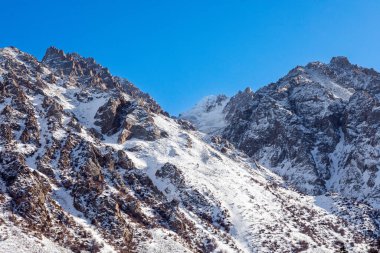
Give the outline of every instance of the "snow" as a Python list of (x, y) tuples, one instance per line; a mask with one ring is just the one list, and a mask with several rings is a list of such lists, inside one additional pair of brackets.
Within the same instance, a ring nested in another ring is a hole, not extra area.
[(0, 114), (2, 111), (6, 106), (11, 104), (11, 98), (5, 98), (3, 103), (0, 104)]
[(175, 240), (170, 240), (170, 237), (175, 237), (174, 234), (168, 234), (167, 232), (160, 229), (153, 229), (150, 231), (152, 234), (152, 240), (150, 240), (149, 244), (141, 245), (138, 250), (138, 252), (162, 253), (191, 253), (191, 251), (183, 246), (184, 245)]
[(49, 84), (47, 89), (44, 89), (44, 92), (49, 96), (53, 97), (58, 98), (58, 102), (62, 105), (64, 109), (73, 109), (74, 107), (71, 103), (71, 99), (69, 99), (64, 95), (67, 91), (67, 89), (58, 85), (53, 84)]
[(36, 169), (36, 157), (41, 156), (44, 151), (45, 146), (47, 140), (50, 135), (50, 132), (48, 128), (48, 123), (46, 119), (42, 117), (39, 116), (41, 111), (43, 111), (42, 106), (43, 97), (41, 95), (37, 95), (32, 97), (28, 96), (28, 97), (33, 105), (36, 113), (35, 114), (37, 118), (38, 126), (40, 132), (41, 140), (41, 144), (40, 148), (36, 149), (34, 154), (32, 156), (28, 156), (26, 159), (26, 163), (30, 169)]
[[(155, 116), (155, 122), (158, 127), (170, 133), (170, 137), (151, 142), (145, 142), (135, 139), (128, 141), (125, 147), (129, 157), (139, 164), (139, 169), (144, 170), (160, 191), (167, 195), (167, 199), (180, 198), (174, 187), (167, 181), (156, 178), (155, 172), (169, 161), (182, 171), (187, 183), (199, 191), (211, 196), (220, 201), (222, 207), (227, 209), (232, 223), (231, 235), (236, 244), (245, 252), (258, 252), (262, 248), (262, 252), (268, 252), (258, 245), (269, 237), (284, 243), (306, 240), (311, 246), (315, 243), (306, 235), (298, 231), (295, 224), (291, 223), (292, 215), (285, 212), (283, 205), (284, 201), (299, 208), (306, 207), (314, 210), (321, 216), (315, 221), (318, 222), (325, 217), (336, 219), (335, 215), (330, 215), (328, 206), (316, 206), (314, 197), (301, 195), (295, 192), (282, 188), (276, 195), (275, 190), (269, 191), (268, 187), (278, 180), (268, 181), (267, 169), (260, 165), (255, 169), (249, 162), (235, 162), (224, 155), (213, 149), (193, 134), (187, 133), (192, 141), (192, 148), (186, 148), (187, 138), (173, 120), (160, 116)], [(284, 224), (291, 231), (290, 238), (284, 238), (280, 231), (269, 232), (267, 226), (271, 224)], [(140, 151), (131, 152), (126, 149), (135, 146), (140, 146)], [(319, 247), (319, 252), (331, 252), (328, 248)], [(218, 154), (222, 159), (216, 158), (213, 153)], [(219, 241), (223, 247), (228, 247)], [(234, 252), (230, 249), (225, 252)], [(284, 223), (284, 218), (289, 220)], [(164, 191), (168, 187), (170, 191)], [(361, 244), (355, 247), (361, 248)], [(341, 235), (333, 235), (339, 237)]]
[(41, 240), (35, 237), (28, 236), (20, 229), (15, 226), (8, 226), (0, 225), (0, 252), (8, 253), (12, 252), (23, 253), (69, 253), (73, 252), (62, 247), (50, 240), (43, 236)]
[[(218, 104), (217, 99), (221, 96), (211, 95), (204, 98), (196, 104), (193, 108), (188, 111), (181, 114), (180, 118), (188, 120), (194, 124), (199, 131), (209, 134), (214, 133), (223, 128), (227, 125), (225, 118), (225, 113), (222, 112), (229, 100), (227, 97)], [(210, 111), (207, 109), (211, 107)]]
[(55, 188), (53, 196), (54, 198), (64, 210), (67, 214), (73, 218), (77, 224), (79, 224), (88, 232), (89, 232), (96, 241), (104, 245), (101, 250), (101, 253), (112, 253), (117, 252), (112, 246), (107, 243), (96, 229), (92, 226), (90, 221), (84, 217), (83, 213), (79, 212), (73, 205), (73, 198), (68, 191), (62, 188)]
[(6, 47), (1, 49), (0, 50), (2, 54), (2, 55), (6, 55), (12, 57), (12, 58), (16, 58), (18, 55), (17, 49), (10, 47)]
[(344, 142), (344, 134), (341, 128), (340, 130), (340, 138), (339, 142), (336, 146), (335, 150), (334, 151), (330, 156), (330, 158), (332, 162), (332, 171), (330, 179), (328, 180), (326, 184), (328, 188), (332, 189), (335, 186), (333, 185), (339, 183), (340, 178), (339, 175), (340, 164), (342, 161), (343, 156), (344, 158), (344, 151), (345, 147)]
[(335, 98), (339, 98), (347, 102), (352, 95), (354, 93), (349, 89), (347, 89), (338, 84), (334, 82), (330, 79), (325, 76), (322, 75), (316, 71), (308, 70), (313, 80), (315, 81), (328, 90)]
[[(6, 205), (0, 205), (0, 252), (3, 253), (15, 252), (20, 253), (71, 253), (71, 251), (66, 249), (62, 247), (56, 243), (43, 236), (40, 238), (35, 237), (26, 233), (20, 228), (14, 225), (12, 221), (9, 220), (9, 217), (13, 216)], [(2, 198), (1, 203), (4, 203), (10, 201), (10, 197), (5, 193), (5, 184), (0, 178), (0, 195)]]
[(36, 146), (31, 144), (23, 144), (19, 143), (17, 144), (16, 145), (16, 151), (20, 153), (26, 154), (27, 155), (31, 154), (36, 151)]
[(66, 131), (63, 129), (58, 129), (54, 131), (53, 132), (53, 137), (57, 140), (61, 140), (65, 138), (66, 136)]
[(50, 84), (47, 89), (44, 90), (46, 94), (52, 97), (58, 98), (58, 102), (62, 105), (64, 110), (71, 112), (74, 114), (81, 124), (88, 128), (97, 128), (94, 124), (94, 118), (96, 113), (100, 106), (106, 103), (110, 97), (110, 95), (106, 93), (90, 93), (91, 99), (87, 102), (81, 102), (77, 100), (76, 95), (82, 91), (82, 89), (70, 86), (62, 87), (65, 81), (61, 79), (58, 80), (58, 85)]
[(96, 128), (98, 127), (94, 125), (94, 118), (99, 107), (103, 105), (109, 100), (110, 96), (105, 94), (94, 94), (91, 101), (87, 102), (76, 102), (75, 107), (72, 111), (77, 117), (80, 123), (88, 128)]

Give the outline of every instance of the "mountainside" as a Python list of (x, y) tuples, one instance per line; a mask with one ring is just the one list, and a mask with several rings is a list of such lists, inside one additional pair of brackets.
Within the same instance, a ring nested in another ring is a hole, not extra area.
[(227, 126), (223, 112), (223, 110), (229, 100), (228, 96), (222, 95), (214, 96), (212, 95), (204, 98), (200, 101), (190, 110), (181, 114), (180, 117), (181, 118), (189, 121), (196, 125), (198, 130), (205, 133), (210, 134), (214, 134), (218, 133), (220, 129), (222, 129)]
[[(42, 61), (13, 47), (0, 48), (0, 252), (332, 252), (336, 251), (365, 252), (374, 245), (379, 233), (378, 211), (376, 207), (378, 146), (377, 103), (378, 74), (374, 71), (355, 67), (339, 57), (328, 65), (316, 63), (295, 69), (285, 78), (254, 93), (248, 89), (229, 99), (223, 96), (211, 97), (183, 116), (208, 133), (197, 132), (187, 120), (170, 118), (154, 100), (125, 79), (112, 76), (107, 69), (96, 63), (94, 59), (66, 53), (53, 47), (48, 49)], [(359, 198), (353, 199), (348, 196), (355, 193)], [(363, 201), (366, 196), (372, 201)]]
[(316, 195), (328, 192), (333, 192), (367, 201), (377, 207), (379, 203), (380, 183), (380, 126), (380, 74), (373, 70), (352, 65), (345, 57), (334, 57), (328, 65), (318, 62), (311, 63), (304, 67), (297, 67), (291, 71), (277, 82), (264, 87), (255, 92), (248, 90), (240, 92), (229, 100), (219, 117), (223, 119), (226, 126), (220, 130), (220, 135), (260, 163), (280, 175), (303, 193)]

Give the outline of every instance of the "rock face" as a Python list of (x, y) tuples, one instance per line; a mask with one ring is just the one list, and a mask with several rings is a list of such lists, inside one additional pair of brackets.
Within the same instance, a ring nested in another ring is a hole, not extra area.
[[(223, 121), (208, 128), (210, 137), (200, 133), (187, 120), (170, 118), (151, 97), (124, 79), (112, 76), (109, 71), (90, 58), (84, 58), (75, 53), (67, 54), (53, 47), (48, 49), (42, 61), (13, 47), (0, 49), (0, 252), (249, 252), (293, 252), (310, 251), (329, 252), (346, 249), (355, 252), (363, 252), (373, 245), (379, 234), (378, 211), (369, 203), (349, 199), (337, 194), (327, 194), (316, 197), (304, 195), (290, 189), (282, 178), (272, 173), (265, 165), (288, 178), (292, 182), (299, 180), (298, 187), (312, 193), (324, 192), (329, 189), (336, 189), (343, 193), (376, 193), (377, 180), (373, 180), (377, 173), (378, 129), (379, 116), (376, 78), (377, 72), (353, 66), (341, 58), (334, 59), (330, 65), (312, 64), (308, 67), (296, 69), (284, 79), (255, 93), (248, 89), (229, 99), (224, 96), (211, 97), (198, 108), (198, 122), (209, 113)], [(327, 88), (313, 79), (313, 73), (323, 73), (340, 85)], [(336, 98), (335, 90), (342, 91), (342, 98)], [(341, 181), (328, 181), (339, 176)], [(239, 150), (244, 150), (256, 162)], [(349, 186), (343, 188), (343, 180)]]
[(102, 134), (111, 135), (120, 132), (118, 138), (118, 143), (124, 143), (127, 139), (136, 138), (151, 141), (167, 135), (164, 131), (160, 131), (155, 125), (149, 109), (144, 104), (140, 105), (138, 102), (129, 100), (123, 97), (118, 97), (116, 98), (110, 98), (108, 102), (99, 108), (95, 116), (96, 120), (94, 124), (101, 127)]
[(344, 57), (334, 57), (329, 64), (314, 62), (303, 67), (299, 66), (292, 70), (277, 82), (268, 85), (254, 92), (248, 89), (233, 96), (224, 107), (221, 115), (227, 123), (225, 127), (221, 130), (222, 136), (259, 163), (275, 172), (303, 193), (316, 195), (328, 192), (337, 192), (349, 197), (354, 197), (377, 203), (380, 184), (378, 172), (380, 168), (379, 138), (380, 134), (379, 122), (380, 74), (373, 70), (360, 67), (352, 64)]

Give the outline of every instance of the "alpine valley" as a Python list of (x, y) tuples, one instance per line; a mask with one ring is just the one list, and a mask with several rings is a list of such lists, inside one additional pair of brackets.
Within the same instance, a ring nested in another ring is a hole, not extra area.
[(85, 58), (75, 53), (66, 53), (54, 47), (48, 48), (42, 61), (13, 47), (0, 48), (0, 252), (41, 253), (68, 252), (163, 252), (378, 252), (380, 244), (380, 74), (374, 70), (353, 65), (344, 57), (334, 57), (329, 64), (314, 62), (293, 69), (285, 77), (254, 92), (248, 88), (232, 97), (222, 95), (205, 97), (193, 108), (177, 117), (171, 117), (152, 98), (125, 79), (114, 76), (91, 58)]

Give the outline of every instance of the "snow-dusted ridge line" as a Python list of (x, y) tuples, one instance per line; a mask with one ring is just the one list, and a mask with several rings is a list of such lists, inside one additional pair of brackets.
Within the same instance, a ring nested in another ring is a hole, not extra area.
[[(295, 68), (277, 82), (261, 88), (255, 92), (247, 90), (237, 94), (220, 110), (224, 112), (224, 126), (216, 132), (203, 131), (204, 127), (198, 122), (197, 113), (190, 110), (185, 117), (209, 136), (219, 135), (271, 170), (285, 178), (299, 190), (307, 194), (319, 195), (327, 191), (338, 192), (345, 196), (368, 201), (374, 208), (378, 206), (380, 191), (380, 176), (377, 172), (380, 168), (378, 161), (380, 155), (379, 144), (380, 129), (378, 111), (380, 100), (380, 74), (374, 70), (351, 64), (346, 57), (333, 57), (329, 63), (314, 62)], [(212, 112), (202, 110), (202, 117), (212, 119)], [(339, 165), (336, 161), (337, 156), (340, 157)], [(209, 125), (221, 122), (216, 120)]]
[[(9, 88), (9, 99), (0, 100), (0, 107), (8, 117), (0, 115), (2, 121), (10, 126), (11, 138), (0, 131), (0, 191), (0, 208), (18, 207), (1, 214), (7, 225), (16, 229), (23, 228), (32, 223), (31, 230), (21, 231), (20, 243), (24, 237), (33, 242), (38, 235), (45, 235), (50, 246), (69, 247), (70, 239), (77, 240), (71, 247), (79, 245), (85, 249), (100, 252), (292, 252), (332, 252), (343, 246), (353, 252), (367, 251), (372, 239), (368, 231), (378, 232), (370, 205), (352, 202), (335, 193), (313, 197), (297, 192), (281, 177), (273, 173), (270, 159), (258, 159), (245, 155), (221, 138), (215, 139), (200, 132), (189, 130), (177, 120), (169, 117), (156, 108), (156, 104), (133, 89), (128, 92), (119, 87), (120, 83), (114, 80), (110, 82), (110, 74), (90, 60), (51, 49), (51, 58), (56, 67), (41, 67), (41, 63), (14, 50), (15, 55), (2, 56), (12, 63), (13, 76), (6, 74), (4, 80)], [(205, 100), (191, 112), (210, 134), (221, 134), (226, 125), (226, 113), (223, 109), (233, 99), (215, 96)], [(284, 101), (277, 108), (289, 118), (294, 114)], [(15, 244), (0, 243), (0, 250), (15, 250)], [(8, 161), (8, 156), (22, 168), (19, 172)], [(255, 95), (248, 89), (241, 95), (248, 99)], [(36, 220), (50, 225), (43, 229), (38, 228)], [(19, 85), (17, 79), (25, 76), (26, 81)], [(18, 223), (12, 222), (12, 213), (17, 215)], [(17, 113), (9, 114), (9, 104)], [(294, 169), (290, 163), (284, 169)], [(264, 121), (266, 127), (271, 126), (270, 122)], [(267, 96), (271, 103), (276, 100)]]

